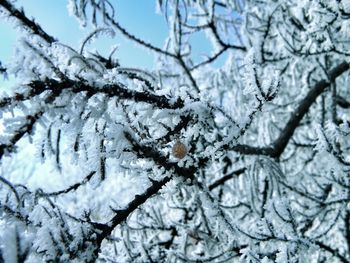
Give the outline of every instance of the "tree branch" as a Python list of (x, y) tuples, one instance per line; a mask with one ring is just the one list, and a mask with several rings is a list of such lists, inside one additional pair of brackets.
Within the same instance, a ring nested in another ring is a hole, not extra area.
[(45, 91), (45, 86), (41, 85), (42, 86), (37, 86), (34, 88), (33, 88), (27, 92), (21, 93), (15, 93), (13, 97), (7, 97), (0, 99), (0, 109), (16, 103), (17, 102), (25, 101), (30, 99), (35, 96), (40, 94)]
[(128, 89), (124, 87), (120, 84), (109, 84), (105, 85), (100, 88), (95, 87), (88, 84), (68, 79), (63, 81), (59, 81), (52, 79), (47, 79), (43, 81), (31, 81), (28, 85), (36, 90), (49, 89), (47, 90), (67, 89), (71, 89), (74, 93), (83, 92), (87, 92), (90, 94), (103, 93), (111, 97), (117, 97), (123, 99), (132, 100), (136, 102), (145, 102), (160, 108), (174, 109), (178, 109), (184, 107), (184, 102), (180, 99), (172, 103), (169, 98), (151, 93), (146, 91), (142, 92)]
[(341, 262), (345, 263), (349, 263), (350, 261), (344, 256), (339, 253), (339, 251), (333, 249), (327, 245), (326, 245), (323, 243), (319, 241), (317, 241), (314, 243), (320, 247), (320, 248), (325, 250), (333, 255), (333, 256), (338, 258)]
[[(151, 180), (151, 184), (142, 194), (134, 196), (134, 198), (124, 209), (116, 210), (116, 215), (106, 224), (100, 225), (101, 232), (98, 236), (96, 241), (99, 247), (104, 238), (109, 236), (115, 227), (126, 220), (129, 215), (144, 203), (155, 194), (158, 193), (161, 188), (173, 178), (172, 175), (167, 175), (159, 181)], [(124, 134), (127, 140), (131, 143), (132, 147), (132, 151), (140, 158), (148, 158), (154, 161), (156, 165), (164, 167), (167, 172), (172, 172), (178, 176), (189, 178), (193, 178), (195, 171), (195, 167), (187, 168), (178, 167), (177, 163), (171, 163), (168, 158), (149, 146), (144, 145), (140, 145), (133, 137), (130, 133), (126, 132)]]
[(17, 130), (7, 144), (0, 144), (0, 160), (1, 160), (4, 154), (7, 153), (13, 152), (15, 150), (15, 146), (18, 141), (26, 134), (31, 132), (36, 121), (42, 116), (44, 112), (43, 111), (39, 111), (32, 115), (28, 115), (26, 118), (26, 122), (18, 129)]
[[(175, 58), (175, 55), (166, 51), (147, 42), (131, 34), (124, 28), (112, 17), (107, 13), (103, 13), (104, 17), (119, 31), (126, 37), (132, 41), (133, 41), (146, 48), (151, 50), (157, 53), (163, 54), (163, 55)], [(92, 1), (92, 6), (102, 12), (103, 12), (103, 9), (101, 9), (100, 5), (93, 2)]]
[(210, 191), (223, 184), (227, 181), (233, 178), (238, 176), (246, 171), (247, 168), (245, 167), (240, 169), (239, 169), (232, 172), (224, 176), (216, 181), (210, 185), (209, 186), (208, 188)]
[(300, 122), (311, 106), (316, 100), (319, 95), (339, 76), (349, 69), (349, 64), (344, 61), (335, 67), (328, 73), (329, 81), (323, 80), (319, 81), (309, 92), (305, 98), (300, 102), (298, 107), (292, 114), (290, 118), (282, 132), (279, 137), (275, 142), (273, 146), (275, 150), (275, 157), (279, 157), (283, 152), (294, 132), (298, 126)]
[(336, 98), (336, 102), (340, 107), (345, 108), (350, 108), (350, 102), (344, 98), (340, 96), (337, 96)]
[(282, 154), (298, 126), (300, 122), (308, 111), (311, 106), (316, 100), (319, 95), (338, 77), (349, 69), (349, 64), (343, 60), (343, 62), (334, 67), (328, 74), (330, 80), (322, 80), (317, 83), (313, 86), (305, 97), (305, 98), (301, 100), (297, 108), (295, 109), (284, 128), (282, 130), (279, 136), (271, 145), (263, 147), (256, 147), (247, 145), (243, 145), (239, 144), (230, 148), (237, 152), (244, 154), (262, 155), (266, 155), (277, 158)]
[(1, 6), (6, 10), (9, 12), (10, 16), (12, 16), (16, 18), (20, 21), (21, 21), (23, 25), (31, 31), (31, 33), (39, 36), (43, 39), (50, 44), (51, 44), (57, 40), (55, 38), (47, 34), (38, 24), (31, 20), (26, 17), (23, 11), (22, 12), (15, 8), (9, 1), (5, 0), (1, 0), (0, 2), (0, 6)]

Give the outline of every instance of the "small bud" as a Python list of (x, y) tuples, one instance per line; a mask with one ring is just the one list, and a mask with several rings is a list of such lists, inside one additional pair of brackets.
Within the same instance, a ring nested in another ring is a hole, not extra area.
[(186, 147), (182, 142), (178, 141), (173, 145), (172, 152), (173, 156), (179, 159), (183, 159), (186, 155), (187, 153), (187, 149)]

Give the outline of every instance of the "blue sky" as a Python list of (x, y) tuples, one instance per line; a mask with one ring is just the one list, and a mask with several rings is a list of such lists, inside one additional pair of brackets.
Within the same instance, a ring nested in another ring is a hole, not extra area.
[[(75, 18), (68, 15), (67, 8), (67, 0), (23, 0), (15, 2), (17, 7), (23, 6), (26, 15), (31, 18), (34, 17), (37, 22), (41, 25), (46, 32), (58, 38), (60, 42), (71, 45), (78, 48), (82, 39), (90, 32), (91, 28), (83, 30), (79, 27), (79, 24)], [(145, 0), (116, 0), (116, 13), (118, 21), (129, 30), (142, 38), (151, 42), (158, 46), (162, 47), (167, 34), (167, 29), (165, 20), (162, 16), (155, 14), (155, 1)], [(143, 49), (136, 47), (117, 33), (115, 39), (109, 39), (107, 36), (102, 38), (93, 45), (102, 53), (108, 53), (112, 44), (120, 44), (120, 49), (116, 54), (124, 66), (133, 66), (150, 67), (153, 63), (153, 55)], [(7, 23), (2, 20), (0, 24), (0, 37), (1, 41), (0, 60), (7, 62), (10, 59), (16, 40), (20, 35), (18, 30), (14, 29), (12, 23)]]
[[(76, 48), (80, 47), (82, 39), (90, 33), (92, 28), (83, 29), (79, 26), (79, 22), (73, 17), (69, 16), (67, 9), (67, 0), (21, 0), (16, 2), (15, 7), (23, 7), (26, 15), (31, 18), (34, 17), (36, 22), (38, 22), (47, 33), (58, 38), (60, 42), (70, 45)], [(147, 0), (116, 0), (116, 15), (119, 22), (131, 32), (140, 37), (160, 47), (164, 46), (164, 41), (167, 35), (167, 27), (164, 17), (155, 13), (156, 8), (155, 1)], [(148, 69), (152, 67), (154, 60), (153, 54), (143, 48), (139, 47), (127, 40), (118, 32), (113, 39), (103, 36), (90, 46), (95, 49), (101, 54), (108, 55), (113, 45), (119, 45), (119, 48), (115, 55), (124, 67), (139, 67)], [(13, 53), (17, 39), (21, 36), (20, 31), (13, 27), (13, 23), (5, 22), (3, 18), (0, 23), (0, 60), (4, 63), (9, 62)], [(13, 80), (4, 82), (2, 77), (0, 83), (1, 86), (7, 86), (13, 84)]]
[[(36, 22), (38, 22), (47, 33), (57, 38), (62, 43), (67, 44), (75, 48), (79, 48), (82, 41), (93, 29), (90, 27), (83, 29), (79, 26), (79, 22), (73, 17), (69, 16), (67, 9), (68, 0), (19, 0), (14, 3), (17, 8), (23, 7), (26, 15), (30, 18), (34, 17)], [(116, 18), (120, 23), (124, 27), (131, 33), (159, 47), (163, 47), (168, 33), (167, 25), (165, 19), (162, 15), (156, 14), (156, 0), (112, 0), (116, 7)], [(112, 46), (117, 44), (119, 48), (115, 55), (123, 67), (133, 67), (149, 69), (153, 69), (154, 59), (153, 53), (132, 43), (117, 32), (116, 36), (112, 39), (104, 36), (93, 43), (90, 47), (95, 48), (101, 55), (108, 55)], [(17, 39), (21, 36), (20, 30), (13, 28), (13, 23), (5, 22), (3, 18), (0, 23), (0, 60), (4, 63), (9, 62), (13, 53)], [(192, 38), (195, 46), (197, 57), (207, 51), (209, 47), (204, 44), (203, 36), (196, 36)], [(6, 82), (0, 77), (0, 87), (8, 87), (13, 85), (13, 78)]]

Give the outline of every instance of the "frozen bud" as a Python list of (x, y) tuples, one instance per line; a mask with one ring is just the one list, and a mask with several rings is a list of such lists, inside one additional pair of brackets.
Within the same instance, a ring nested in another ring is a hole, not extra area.
[(179, 159), (183, 159), (186, 155), (187, 153), (187, 149), (185, 145), (181, 142), (177, 141), (173, 146), (172, 151), (173, 156)]

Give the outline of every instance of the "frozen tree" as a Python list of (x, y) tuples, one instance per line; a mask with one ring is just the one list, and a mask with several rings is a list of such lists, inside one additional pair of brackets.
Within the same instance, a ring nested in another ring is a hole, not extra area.
[[(350, 50), (350, 0), (158, 0), (155, 4), (157, 12), (164, 17), (169, 29), (169, 34), (162, 48), (140, 38), (121, 24), (118, 19), (118, 5), (108, 0), (68, 0), (68, 10), (85, 26), (92, 26), (93, 30), (82, 42), (81, 48), (73, 49), (48, 33), (11, 0), (0, 0), (1, 19), (10, 21), (21, 30), (23, 37), (11, 62), (0, 66), (0, 72), (15, 76), (20, 83), (11, 94), (3, 94), (0, 101), (3, 130), (0, 142), (0, 262), (293, 262), (350, 262), (350, 126), (350, 95), (348, 74)], [(155, 69), (149, 71), (121, 66), (113, 49), (110, 57), (89, 49), (89, 42), (103, 35), (121, 34), (131, 42), (156, 56)], [(193, 39), (200, 35), (210, 49), (198, 58)], [(33, 162), (47, 168), (32, 169)], [(26, 152), (32, 144), (36, 154)]]

